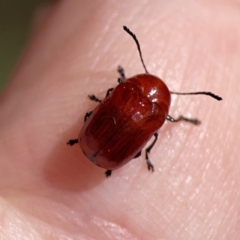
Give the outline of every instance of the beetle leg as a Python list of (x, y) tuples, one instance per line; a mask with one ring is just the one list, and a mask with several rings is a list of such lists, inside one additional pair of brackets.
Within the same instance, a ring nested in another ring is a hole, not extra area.
[(176, 119), (172, 118), (169, 114), (167, 117), (167, 120), (171, 122), (186, 121), (195, 125), (199, 125), (201, 123), (198, 119), (194, 119), (193, 117), (193, 119), (189, 118), (187, 118), (181, 115)]
[[(125, 75), (125, 71), (124, 70), (120, 65), (117, 70), (120, 75), (119, 79), (118, 77), (118, 82), (121, 83), (126, 79)], [(101, 102), (103, 101), (101, 100), (94, 95), (88, 95), (89, 98), (94, 101), (102, 103)], [(108, 97), (114, 89), (115, 88), (112, 88), (108, 89), (105, 97)]]
[(115, 88), (112, 88), (108, 89), (105, 97), (108, 97), (114, 89)]
[(107, 170), (105, 173), (106, 177), (110, 177), (112, 172), (112, 170)]
[(78, 139), (70, 139), (67, 143), (67, 145), (73, 146), (74, 144), (78, 143)]
[(87, 96), (91, 99), (90, 100), (98, 102), (102, 103), (101, 102), (103, 101), (99, 99), (94, 95), (89, 95)]
[(92, 111), (88, 112), (87, 112), (84, 118), (84, 122), (86, 122), (86, 121), (92, 113)]
[[(101, 103), (103, 101), (101, 100), (94, 95), (89, 95), (87, 96), (91, 99), (90, 100)], [(114, 88), (109, 88), (111, 89), (108, 89), (105, 97), (108, 97), (110, 95)]]
[(158, 133), (156, 133), (158, 132), (154, 133), (154, 136), (155, 138), (149, 147), (147, 148), (145, 153), (147, 154), (145, 156), (148, 169), (149, 170), (154, 171), (154, 167), (150, 160), (149, 159), (149, 155), (151, 150), (155, 144), (158, 138)]
[(138, 152), (134, 158), (139, 158), (137, 157), (141, 156), (141, 152), (142, 151)]
[(118, 82), (120, 83), (124, 82), (125, 78), (126, 80), (125, 73), (124, 69), (120, 66), (119, 66), (117, 70), (120, 75), (120, 78), (118, 78)]

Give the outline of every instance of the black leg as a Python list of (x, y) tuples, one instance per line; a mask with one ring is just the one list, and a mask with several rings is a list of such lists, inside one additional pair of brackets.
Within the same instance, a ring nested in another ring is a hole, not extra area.
[(68, 145), (73, 146), (73, 145), (78, 143), (78, 139), (72, 139), (68, 141), (67, 144)]
[(120, 66), (118, 68), (118, 73), (120, 74), (120, 78), (118, 78), (118, 82), (121, 83), (126, 79), (125, 74), (125, 73), (124, 69)]
[(168, 115), (167, 118), (168, 121), (173, 122), (185, 121), (191, 123), (195, 125), (199, 125), (201, 123), (198, 119), (194, 119), (193, 117), (193, 119), (189, 118), (187, 118), (181, 115), (176, 119), (175, 119)]
[(108, 89), (105, 97), (108, 97), (114, 89), (115, 88), (112, 88)]
[[(90, 100), (101, 103), (103, 101), (101, 100), (94, 95), (89, 95), (87, 96), (91, 99)], [(115, 88), (112, 88), (108, 89), (105, 97), (108, 97), (114, 89)]]
[(94, 95), (89, 95), (87, 96), (91, 99), (90, 100), (98, 102), (102, 103), (101, 102), (103, 101), (99, 99)]
[[(118, 77), (118, 82), (121, 83), (126, 79), (124, 70), (120, 65), (118, 68), (118, 72), (120, 75), (119, 79)], [(101, 103), (103, 101), (101, 100), (97, 97), (94, 95), (89, 95), (87, 96), (91, 99), (90, 100)], [(108, 89), (105, 97), (108, 97), (114, 89), (115, 88), (112, 88)]]
[(138, 152), (134, 158), (139, 158), (137, 157), (141, 156), (141, 152), (142, 151)]
[(84, 122), (86, 122), (86, 121), (92, 113), (92, 111), (88, 112), (87, 112), (84, 118)]
[(154, 138), (154, 140), (151, 144), (146, 150), (146, 157), (145, 155), (147, 166), (149, 171), (152, 170), (150, 171), (154, 171), (154, 167), (150, 160), (149, 159), (149, 155), (151, 150), (155, 144), (158, 138), (158, 133), (154, 133), (155, 140)]
[[(120, 65), (117, 70), (120, 76), (118, 79), (118, 82), (121, 83), (126, 79), (125, 75), (125, 71), (124, 70)], [(108, 89), (107, 94), (106, 92), (106, 97), (108, 97), (114, 89), (115, 88), (112, 88)]]
[(112, 170), (107, 170), (105, 173), (106, 177), (110, 177), (112, 172)]

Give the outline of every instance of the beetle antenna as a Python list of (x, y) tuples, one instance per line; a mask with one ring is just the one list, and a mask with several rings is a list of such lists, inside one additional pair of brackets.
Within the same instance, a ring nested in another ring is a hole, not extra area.
[(146, 73), (148, 73), (147, 69), (143, 60), (142, 54), (141, 50), (140, 45), (137, 38), (135, 34), (129, 30), (126, 26), (123, 26), (123, 28), (134, 40), (137, 46), (141, 61), (143, 66)]
[(223, 100), (222, 99), (221, 97), (217, 95), (212, 93), (213, 92), (187, 92), (189, 93), (183, 92), (184, 93), (178, 92), (170, 92), (171, 94), (182, 95), (207, 95), (219, 101)]

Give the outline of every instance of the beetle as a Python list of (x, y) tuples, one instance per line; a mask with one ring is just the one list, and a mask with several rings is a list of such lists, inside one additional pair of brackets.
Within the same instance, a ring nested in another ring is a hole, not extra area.
[(210, 92), (184, 92), (182, 93), (170, 91), (164, 82), (160, 78), (153, 75), (148, 72), (143, 59), (140, 45), (137, 38), (134, 33), (129, 30), (125, 25), (123, 29), (132, 37), (136, 44), (145, 73), (139, 74), (126, 79), (123, 67), (118, 67), (118, 72), (120, 76), (118, 79), (118, 85), (114, 88), (108, 89), (105, 99), (101, 100), (94, 95), (89, 95), (90, 99), (99, 103), (93, 111), (86, 113), (84, 120), (84, 124), (79, 134), (78, 139), (71, 139), (66, 143), (71, 146), (78, 143), (86, 157), (95, 164), (100, 167), (106, 169), (105, 175), (109, 177), (112, 171), (124, 165), (132, 159), (140, 156), (143, 148), (153, 135), (155, 140), (145, 149), (145, 157), (148, 169), (154, 172), (154, 167), (149, 158), (149, 155), (158, 138), (158, 131), (166, 120), (173, 122), (186, 121), (195, 125), (200, 125), (200, 120), (192, 118), (187, 118), (182, 115), (175, 119), (168, 114), (171, 100), (171, 94), (184, 95), (196, 95), (200, 94), (209, 96), (219, 101), (223, 99), (222, 98)]

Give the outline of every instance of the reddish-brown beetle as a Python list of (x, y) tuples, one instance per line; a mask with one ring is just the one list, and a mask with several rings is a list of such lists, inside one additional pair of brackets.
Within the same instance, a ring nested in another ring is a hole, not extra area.
[(171, 100), (171, 94), (186, 95), (193, 95), (202, 94), (210, 96), (217, 100), (222, 100), (222, 98), (210, 92), (194, 92), (186, 93), (170, 92), (164, 82), (159, 78), (153, 75), (149, 74), (144, 63), (139, 43), (135, 35), (124, 25), (124, 30), (131, 35), (135, 42), (139, 52), (140, 58), (146, 73), (137, 75), (130, 78), (125, 78), (124, 70), (119, 66), (118, 71), (121, 77), (118, 79), (119, 85), (115, 88), (110, 88), (107, 92), (105, 99), (101, 101), (93, 95), (89, 96), (91, 100), (96, 101), (100, 103), (92, 112), (88, 112), (85, 116), (85, 122), (80, 132), (78, 139), (69, 140), (66, 144), (72, 145), (79, 143), (82, 150), (86, 157), (98, 166), (106, 169), (105, 176), (110, 176), (112, 171), (124, 165), (132, 159), (140, 156), (142, 149), (153, 135), (155, 138), (151, 144), (147, 147), (145, 156), (148, 169), (154, 171), (154, 168), (149, 159), (149, 154), (157, 140), (158, 136), (157, 131), (163, 124), (166, 119), (172, 122), (187, 121), (196, 125), (200, 124), (200, 120), (187, 118), (181, 115), (176, 119), (172, 118), (168, 113)]

